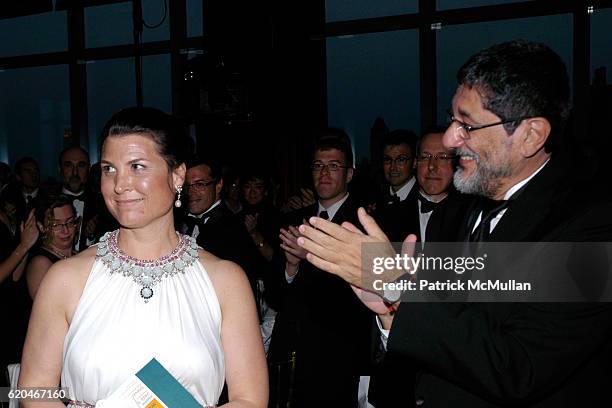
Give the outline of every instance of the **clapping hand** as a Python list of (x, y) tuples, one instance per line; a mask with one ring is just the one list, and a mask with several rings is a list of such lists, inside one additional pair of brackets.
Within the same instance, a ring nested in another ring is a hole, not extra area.
[[(365, 230), (365, 234), (351, 223), (345, 222), (340, 226), (317, 217), (312, 217), (309, 224), (304, 224), (299, 227), (299, 231), (303, 236), (297, 239), (298, 245), (307, 251), (306, 259), (318, 268), (339, 276), (351, 284), (367, 291), (382, 294), (382, 291), (374, 289), (374, 281), (379, 280), (390, 283), (408, 271), (402, 270), (393, 270), (383, 274), (375, 274), (369, 266), (374, 264), (373, 260), (377, 257), (395, 257), (396, 253), (389, 240), (370, 215), (366, 213), (365, 209), (361, 208), (358, 211), (358, 218)], [(410, 256), (413, 252), (416, 235), (410, 234), (405, 239), (402, 252)], [(367, 252), (361, 252), (365, 248)]]
[(21, 222), (20, 229), (21, 233), (20, 236), (21, 238), (20, 243), (23, 245), (24, 249), (29, 250), (37, 241), (39, 237), (40, 233), (34, 214), (35, 210), (33, 208), (29, 214), (25, 222)]
[(253, 215), (251, 214), (246, 214), (244, 220), (245, 226), (248, 232), (251, 233), (256, 229), (258, 220), (258, 214)]
[(281, 247), (285, 252), (287, 262), (293, 265), (297, 265), (300, 261), (306, 259), (306, 250), (297, 244), (297, 240), (301, 235), (298, 229), (292, 225), (287, 229), (280, 228)]

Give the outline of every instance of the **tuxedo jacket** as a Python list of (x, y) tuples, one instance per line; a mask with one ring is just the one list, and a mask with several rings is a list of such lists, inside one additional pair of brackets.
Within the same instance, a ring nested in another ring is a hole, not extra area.
[(374, 213), (374, 217), (381, 228), (392, 242), (402, 242), (408, 233), (417, 235), (417, 239), (421, 241), (420, 232), (420, 226), (418, 200), (419, 188), (416, 183), (406, 198), (406, 199), (400, 202), (378, 207)]
[[(603, 303), (403, 303), (396, 314), (388, 342), (388, 352), (406, 357), (417, 366), (416, 375), (408, 373), (407, 382), (414, 381), (414, 394), (421, 405), (428, 407), (595, 407), (612, 405), (612, 397), (608, 389), (612, 381), (612, 305)], [(594, 200), (594, 190), (570, 172), (575, 165), (554, 156), (549, 163), (531, 180), (517, 198), (512, 202), (492, 233), (491, 240), (496, 242), (529, 241), (553, 242), (612, 241), (612, 219), (609, 200)], [(471, 230), (478, 214), (475, 210), (460, 233), (465, 238)], [(396, 406), (414, 406), (414, 401), (400, 399)]]
[[(229, 260), (236, 263), (245, 271), (254, 292), (256, 295), (256, 281), (264, 271), (264, 267), (261, 263), (259, 254), (242, 221), (221, 203), (205, 215), (209, 218), (206, 223), (198, 226), (199, 232), (196, 241), (199, 246), (221, 259)], [(179, 224), (179, 231), (188, 235), (192, 235), (194, 228), (188, 225), (187, 216)]]
[[(373, 368), (369, 388), (368, 399), (376, 408), (386, 408), (409, 407), (414, 405), (415, 399), (412, 395), (413, 390), (412, 382), (419, 370), (414, 361), (400, 354), (389, 351), (379, 356)], [(426, 238), (425, 249), (428, 242), (453, 242), (457, 240), (458, 230), (462, 230), (474, 200), (473, 196), (462, 194), (453, 189), (448, 195), (431, 214), (426, 229)], [(381, 227), (392, 242), (402, 242), (408, 234), (415, 234), (418, 241), (421, 241), (417, 186), (409, 195), (407, 199), (397, 204), (382, 214), (378, 214)], [(378, 327), (373, 327), (374, 349), (379, 349), (383, 346), (378, 342), (380, 334)], [(406, 379), (408, 379), (410, 387), (406, 387)], [(398, 388), (404, 390), (401, 394), (397, 392)]]
[[(31, 210), (35, 208), (48, 197), (47, 191), (43, 187), (39, 186), (37, 196), (27, 203), (22, 193), (20, 185), (15, 182), (6, 186), (6, 188), (1, 192), (3, 199), (11, 203), (15, 206), (16, 213), (15, 215), (19, 223), (26, 220)], [(17, 234), (19, 236), (19, 230)]]
[[(339, 277), (320, 270), (306, 261), (301, 261), (298, 272), (291, 283), (287, 283), (285, 276), (285, 260), (283, 254), (277, 263), (277, 276), (280, 282), (277, 288), (283, 292), (272, 336), (269, 354), (271, 385), (271, 401), (279, 401), (275, 391), (284, 378), (277, 378), (276, 368), (279, 362), (286, 361), (295, 352), (296, 362), (292, 393), (292, 406), (304, 407), (319, 406), (356, 407), (359, 377), (367, 372), (370, 355), (370, 340), (372, 313), (361, 303), (348, 284)], [(357, 208), (350, 195), (331, 220), (335, 223), (356, 222)], [(317, 215), (318, 203), (292, 214), (291, 224), (296, 226), (301, 224), (311, 216)]]
[[(457, 234), (466, 222), (466, 218), (474, 198), (452, 190), (449, 194), (432, 213), (426, 226), (426, 242), (453, 242), (457, 240)], [(422, 241), (420, 226), (420, 211), (418, 203), (419, 188), (416, 184), (405, 200), (393, 205), (388, 206), (375, 213), (374, 217), (381, 228), (392, 242), (402, 242), (408, 234), (415, 234), (418, 242)]]

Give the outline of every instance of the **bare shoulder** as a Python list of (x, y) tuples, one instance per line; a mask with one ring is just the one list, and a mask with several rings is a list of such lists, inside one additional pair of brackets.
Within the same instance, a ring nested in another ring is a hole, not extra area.
[(200, 261), (206, 270), (221, 301), (229, 296), (234, 296), (237, 294), (243, 295), (245, 291), (250, 294), (251, 290), (246, 275), (240, 266), (233, 262), (219, 258), (205, 250), (199, 249), (198, 251)]
[(45, 256), (41, 255), (36, 255), (29, 261), (28, 266), (28, 270), (36, 270), (40, 268), (49, 268), (52, 263), (50, 259)]
[(40, 286), (39, 293), (47, 293), (55, 298), (60, 299), (66, 309), (68, 316), (72, 316), (73, 311), (80, 298), (95, 259), (96, 249), (93, 247), (67, 259), (56, 262), (49, 269)]
[(82, 252), (67, 259), (56, 262), (51, 268), (49, 272), (49, 279), (64, 281), (69, 285), (76, 284), (80, 281), (84, 284), (87, 279), (95, 258), (96, 250), (94, 246)]

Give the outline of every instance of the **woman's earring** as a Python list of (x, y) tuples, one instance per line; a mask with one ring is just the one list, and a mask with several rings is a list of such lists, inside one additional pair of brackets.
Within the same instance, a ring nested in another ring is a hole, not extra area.
[(176, 185), (177, 198), (174, 204), (176, 206), (174, 207), (180, 208), (182, 204), (181, 199), (182, 185), (178, 185), (177, 187)]

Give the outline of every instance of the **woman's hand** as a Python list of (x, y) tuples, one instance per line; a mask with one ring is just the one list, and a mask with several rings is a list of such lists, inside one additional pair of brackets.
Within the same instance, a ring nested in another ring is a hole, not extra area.
[(36, 220), (34, 214), (34, 209), (32, 209), (29, 214), (25, 222), (22, 222), (20, 228), (21, 234), (21, 238), (20, 243), (26, 251), (30, 249), (37, 241), (39, 237), (40, 233), (39, 228), (37, 225)]

